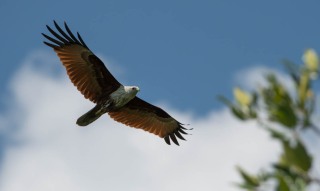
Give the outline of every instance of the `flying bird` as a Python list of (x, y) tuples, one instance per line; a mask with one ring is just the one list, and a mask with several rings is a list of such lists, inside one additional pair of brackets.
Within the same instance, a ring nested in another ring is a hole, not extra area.
[(43, 33), (42, 34), (49, 42), (44, 41), (45, 44), (52, 48), (56, 53), (64, 66), (71, 81), (84, 96), (97, 105), (79, 118), (76, 123), (80, 126), (86, 126), (96, 120), (102, 115), (106, 113), (113, 119), (128, 126), (144, 130), (164, 138), (165, 142), (170, 145), (170, 140), (179, 145), (177, 138), (185, 140), (181, 134), (188, 134), (184, 131), (187, 130), (182, 124), (172, 117), (164, 110), (145, 101), (136, 96), (140, 89), (136, 86), (124, 86), (111, 74), (104, 64), (87, 46), (78, 32), (76, 37), (71, 31), (65, 21), (64, 23), (65, 31), (54, 21), (56, 32), (46, 24), (47, 28), (52, 35), (51, 37)]

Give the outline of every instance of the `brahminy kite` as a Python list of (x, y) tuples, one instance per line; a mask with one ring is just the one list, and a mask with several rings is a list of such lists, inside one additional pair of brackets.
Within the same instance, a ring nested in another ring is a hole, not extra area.
[(49, 42), (43, 42), (48, 46), (53, 48), (64, 66), (71, 81), (84, 96), (97, 105), (79, 118), (76, 123), (80, 126), (86, 126), (99, 118), (103, 114), (108, 113), (110, 117), (119, 122), (131, 127), (142, 129), (159, 136), (164, 139), (166, 143), (170, 145), (170, 139), (177, 145), (179, 145), (176, 137), (185, 140), (181, 134), (188, 134), (183, 130), (187, 130), (183, 125), (172, 117), (166, 112), (160, 108), (149, 103), (141, 99), (136, 96), (140, 89), (136, 86), (125, 86), (118, 82), (105, 66), (103, 62), (90, 50), (81, 37), (77, 32), (77, 37), (73, 34), (65, 22), (64, 23), (66, 32), (60, 28), (54, 20), (54, 24), (58, 32), (56, 32), (47, 25), (46, 27), (54, 37), (41, 33)]

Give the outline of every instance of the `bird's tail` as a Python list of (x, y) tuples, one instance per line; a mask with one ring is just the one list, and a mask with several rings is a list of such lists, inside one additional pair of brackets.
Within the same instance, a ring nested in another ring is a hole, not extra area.
[(106, 113), (106, 110), (102, 108), (102, 105), (98, 104), (96, 106), (83, 115), (79, 118), (78, 119), (76, 123), (80, 126), (86, 126), (98, 119), (99, 117), (105, 113)]

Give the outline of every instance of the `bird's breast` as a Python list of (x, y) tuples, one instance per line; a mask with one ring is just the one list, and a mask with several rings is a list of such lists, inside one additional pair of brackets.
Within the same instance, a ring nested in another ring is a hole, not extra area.
[(120, 87), (115, 91), (111, 94), (110, 95), (110, 99), (111, 99), (113, 103), (115, 108), (120, 108), (126, 104), (135, 97), (135, 94), (132, 94), (125, 91), (123, 86)]

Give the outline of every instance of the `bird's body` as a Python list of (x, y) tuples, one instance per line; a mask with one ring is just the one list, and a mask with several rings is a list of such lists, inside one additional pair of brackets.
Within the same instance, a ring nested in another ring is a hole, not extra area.
[(139, 90), (140, 90), (139, 87), (135, 86), (120, 86), (118, 89), (111, 94), (110, 95), (110, 101), (111, 99), (113, 104), (114, 102), (114, 109), (117, 109), (122, 107), (135, 97)]
[(180, 133), (187, 134), (184, 130), (187, 130), (181, 124), (160, 108), (146, 102), (136, 96), (140, 89), (136, 86), (125, 86), (119, 83), (112, 75), (97, 56), (94, 55), (84, 42), (78, 32), (77, 34), (78, 38), (75, 37), (65, 22), (66, 33), (54, 22), (56, 28), (60, 34), (57, 33), (48, 26), (47, 27), (50, 32), (56, 39), (44, 34), (42, 35), (52, 42), (43, 42), (48, 46), (52, 47), (59, 57), (66, 69), (69, 77), (72, 82), (85, 97), (96, 104), (96, 106), (83, 115), (77, 120), (77, 124), (81, 126), (86, 126), (99, 118), (103, 114), (108, 113), (111, 118), (126, 125), (144, 130), (157, 135), (165, 139), (166, 143), (170, 144), (170, 139), (179, 146), (176, 136), (181, 139), (185, 140)]
[(86, 126), (94, 121), (107, 112), (115, 112), (119, 109), (123, 107), (125, 105), (135, 97), (139, 90), (140, 89), (136, 86), (125, 86), (121, 85), (119, 88), (108, 96), (108, 99), (104, 99), (99, 103), (91, 110), (82, 116), (77, 120), (77, 124), (80, 126)]

